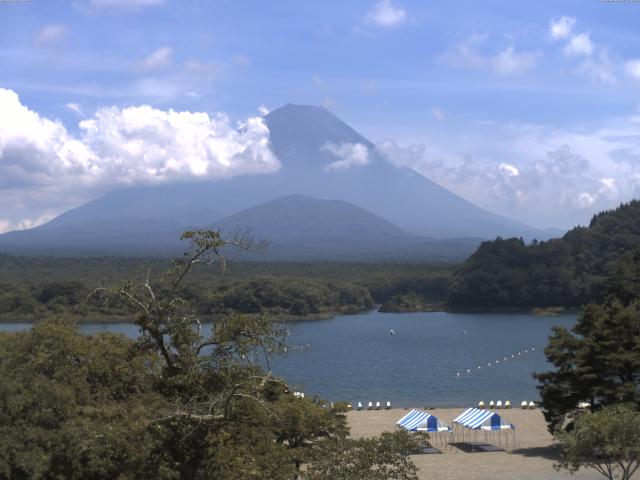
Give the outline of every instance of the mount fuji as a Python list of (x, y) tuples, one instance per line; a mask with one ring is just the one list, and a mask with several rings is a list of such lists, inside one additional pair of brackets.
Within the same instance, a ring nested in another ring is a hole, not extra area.
[(513, 236), (543, 239), (550, 237), (548, 232), (484, 210), (409, 168), (395, 166), (376, 150), (374, 144), (323, 107), (288, 104), (266, 115), (265, 122), (269, 129), (271, 149), (283, 165), (276, 173), (245, 175), (223, 180), (136, 187), (116, 190), (69, 211), (38, 227), (0, 235), (0, 251), (24, 254), (104, 255), (108, 254), (161, 255), (174, 253), (181, 248), (177, 240), (181, 231), (195, 227), (250, 228), (256, 236), (271, 241), (270, 258), (294, 259), (319, 258), (464, 258), (484, 239)]

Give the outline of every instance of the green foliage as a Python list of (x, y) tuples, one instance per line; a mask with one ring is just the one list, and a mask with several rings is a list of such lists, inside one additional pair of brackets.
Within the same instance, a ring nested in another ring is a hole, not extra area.
[[(391, 305), (404, 295), (416, 295), (416, 300), (405, 304), (406, 311), (420, 311), (432, 306), (443, 306), (452, 267), (447, 265), (321, 263), (274, 263), (240, 262), (226, 265), (222, 276), (220, 269), (197, 263), (180, 285), (180, 295), (191, 303), (199, 315), (208, 320), (231, 313), (267, 314), (279, 320), (324, 318), (338, 314), (355, 313), (370, 310), (377, 303)], [(74, 315), (80, 321), (127, 321), (129, 312), (124, 302), (113, 299), (107, 308), (95, 300), (87, 301), (88, 296), (95, 288), (127, 278), (136, 283), (144, 283), (148, 274), (164, 271), (167, 267), (167, 261), (157, 259), (17, 257), (0, 254), (0, 321), (34, 321), (52, 315), (67, 314)]]
[(414, 453), (418, 453), (427, 440), (424, 436), (414, 435), (403, 431), (393, 432), (385, 432), (380, 437), (359, 439), (340, 438), (318, 444), (313, 452), (313, 460), (302, 478), (309, 480), (386, 480), (390, 479), (401, 480), (417, 480), (417, 469), (407, 455)]
[(584, 307), (576, 324), (571, 331), (556, 327), (545, 352), (548, 359), (556, 368), (552, 371), (536, 374), (547, 420), (552, 431), (560, 423), (565, 415), (575, 410), (579, 402), (586, 401), (593, 404), (596, 400), (604, 404), (631, 403), (640, 404), (640, 394), (638, 390), (640, 383), (640, 298), (637, 280), (640, 270), (640, 255), (633, 253), (622, 258), (608, 282), (609, 289), (604, 302), (600, 304), (591, 303)]
[(428, 311), (437, 309), (439, 306), (437, 305), (426, 303), (419, 295), (414, 292), (408, 292), (410, 293), (398, 294), (393, 296), (381, 305), (379, 310), (382, 312), (393, 312), (402, 313), (411, 312)]
[(561, 443), (561, 460), (556, 468), (565, 469), (573, 473), (584, 467), (594, 469), (610, 480), (618, 479), (627, 480), (631, 478), (640, 466), (640, 414), (637, 410), (621, 406), (607, 408), (592, 414), (581, 414), (576, 421), (574, 429), (569, 433), (558, 434), (557, 438)]
[[(0, 333), (0, 479), (175, 480), (225, 479), (282, 480), (300, 477), (303, 464), (317, 478), (329, 459), (317, 453), (334, 454), (337, 448), (350, 448), (343, 403), (328, 408), (322, 401), (296, 398), (285, 383), (268, 372), (269, 358), (295, 346), (286, 345), (286, 331), (275, 327), (266, 315), (229, 315), (217, 320), (209, 337), (201, 333), (199, 316), (184, 293), (183, 283), (196, 266), (221, 261), (218, 250), (230, 244), (246, 247), (244, 243), (224, 240), (216, 232), (198, 231), (184, 234), (192, 249), (159, 279), (153, 280), (149, 274), (140, 282), (128, 280), (94, 291), (91, 297), (129, 311), (142, 332), (137, 342), (116, 334), (81, 335), (70, 321), (45, 321), (22, 333)], [(367, 455), (358, 457), (358, 471), (371, 473), (367, 478), (379, 478), (380, 472), (388, 472), (398, 479), (415, 478), (415, 466), (396, 451), (409, 449), (410, 440), (388, 436), (358, 444), (367, 447)], [(46, 301), (75, 294), (75, 285), (56, 285), (46, 288)], [(348, 289), (339, 294), (352, 302), (353, 292)], [(350, 464), (348, 455), (341, 460)]]
[(139, 451), (131, 446), (137, 444), (154, 412), (164, 401), (154, 390), (155, 375), (158, 363), (156, 355), (135, 348), (134, 343), (122, 336), (110, 334), (82, 335), (68, 321), (49, 321), (37, 325), (27, 332), (0, 334), (0, 456), (0, 479), (61, 479), (116, 478), (121, 472), (135, 469), (139, 459)]
[(640, 201), (633, 201), (613, 210), (600, 213), (593, 218), (588, 228), (576, 227), (560, 238), (544, 242), (536, 242), (526, 245), (522, 239), (497, 239), (491, 242), (484, 242), (454, 275), (446, 304), (453, 309), (474, 309), (550, 307), (554, 306), (575, 308), (590, 301), (603, 301), (607, 288), (606, 279), (621, 258), (640, 246)]

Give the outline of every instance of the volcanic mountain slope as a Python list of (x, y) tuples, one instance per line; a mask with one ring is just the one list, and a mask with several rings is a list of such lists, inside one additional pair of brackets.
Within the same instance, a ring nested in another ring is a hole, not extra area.
[(401, 260), (419, 259), (424, 260), (460, 260), (470, 255), (480, 242), (476, 239), (440, 240), (429, 239), (409, 233), (361, 208), (347, 202), (336, 200), (320, 200), (301, 195), (290, 195), (249, 208), (214, 224), (214, 227), (230, 235), (248, 231), (253, 238), (268, 242), (264, 258), (283, 260), (330, 258), (336, 260), (382, 260), (386, 259)]
[[(377, 152), (373, 144), (326, 109), (315, 106), (298, 106), (289, 104), (268, 114), (265, 119), (270, 131), (271, 147), (283, 166), (277, 173), (238, 176), (230, 179), (196, 183), (138, 187), (115, 191), (63, 214), (44, 225), (32, 229), (0, 236), (0, 251), (45, 253), (82, 251), (87, 254), (122, 253), (128, 250), (134, 255), (151, 249), (152, 253), (173, 249), (179, 232), (188, 228), (213, 225), (234, 214), (284, 196), (302, 194), (318, 199), (337, 200), (353, 204), (413, 235), (434, 238), (476, 238), (489, 239), (498, 236), (521, 236), (527, 238), (547, 238), (549, 233), (483, 210), (408, 168), (400, 168), (391, 164)], [(347, 224), (332, 225), (331, 230), (349, 229)], [(291, 245), (291, 241), (278, 237), (278, 243)], [(287, 231), (293, 234), (298, 230), (292, 226)]]

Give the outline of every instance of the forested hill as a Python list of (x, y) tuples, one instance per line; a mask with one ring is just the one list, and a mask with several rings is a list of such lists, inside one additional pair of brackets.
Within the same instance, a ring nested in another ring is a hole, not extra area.
[(526, 245), (522, 239), (499, 239), (482, 243), (478, 249), (455, 273), (449, 292), (447, 303), (451, 310), (546, 307), (553, 306), (576, 307), (590, 301), (601, 301), (606, 291), (606, 277), (611, 274), (622, 257), (640, 247), (640, 201), (634, 200), (613, 210), (602, 212), (594, 216), (588, 227), (576, 227), (560, 238)]

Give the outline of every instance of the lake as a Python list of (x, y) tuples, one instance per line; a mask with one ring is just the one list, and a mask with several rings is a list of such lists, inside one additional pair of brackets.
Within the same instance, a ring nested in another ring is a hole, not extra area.
[[(543, 352), (553, 325), (569, 327), (575, 323), (575, 314), (548, 318), (524, 314), (456, 314), (441, 312), (402, 314), (371, 312), (363, 314), (343, 316), (327, 320), (302, 321), (288, 324), (292, 343), (308, 346), (303, 352), (295, 352), (273, 362), (272, 369), (308, 395), (317, 395), (330, 401), (345, 400), (355, 404), (362, 402), (391, 401), (394, 406), (468, 406), (481, 401), (509, 400), (514, 404), (539, 398), (531, 373), (548, 369)], [(133, 337), (137, 336), (137, 327), (129, 324), (86, 324), (81, 327), (84, 332), (114, 331)], [(18, 330), (28, 328), (28, 323), (0, 324), (2, 330)]]

